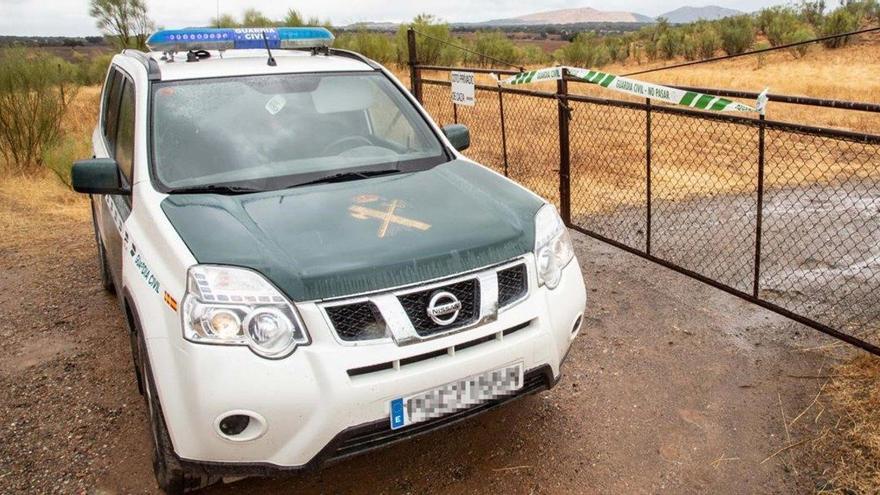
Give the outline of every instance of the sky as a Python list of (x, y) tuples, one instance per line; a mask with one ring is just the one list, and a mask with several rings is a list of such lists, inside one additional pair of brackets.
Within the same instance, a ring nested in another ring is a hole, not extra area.
[[(406, 21), (423, 12), (434, 14), (450, 22), (470, 22), (512, 17), (542, 11), (579, 7), (591, 7), (601, 10), (625, 10), (655, 16), (684, 5), (716, 5), (747, 11), (753, 11), (769, 5), (781, 3), (781, 0), (711, 0), (707, 1), (669, 0), (630, 0), (624, 4), (613, 0), (425, 0), (325, 0), (304, 2), (263, 0), (219, 0), (220, 12), (238, 15), (246, 8), (254, 7), (272, 18), (281, 18), (289, 7), (294, 7), (307, 17), (317, 16), (322, 19), (329, 19), (335, 26), (361, 21)], [(72, 36), (97, 35), (98, 31), (88, 13), (89, 0), (0, 0), (0, 35), (21, 35)], [(150, 15), (160, 27), (173, 28), (207, 25), (210, 19), (216, 15), (218, 0), (146, 0)]]

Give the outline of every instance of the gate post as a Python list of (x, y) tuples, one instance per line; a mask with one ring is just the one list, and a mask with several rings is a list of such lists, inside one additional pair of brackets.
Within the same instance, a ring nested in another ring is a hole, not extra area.
[(558, 104), (559, 144), (560, 159), (559, 178), (560, 212), (562, 219), (566, 226), (571, 226), (570, 169), (570, 132), (569, 125), (571, 117), (571, 109), (568, 105), (567, 94), (567, 71), (563, 67), (561, 76), (557, 83), (557, 91), (556, 96)]
[(652, 114), (651, 99), (646, 97), (646, 254), (651, 255), (652, 229)]
[(410, 68), (411, 90), (412, 94), (421, 105), (423, 103), (422, 98), (420, 75), (418, 68), (417, 69), (418, 63), (416, 45), (416, 32), (411, 26), (407, 31), (408, 60), (408, 64)]
[(762, 249), (763, 211), (764, 195), (765, 161), (765, 116), (762, 112), (759, 116), (758, 168), (757, 189), (757, 200), (755, 250), (754, 267), (753, 294), (754, 298), (759, 298), (760, 283), (760, 276)]

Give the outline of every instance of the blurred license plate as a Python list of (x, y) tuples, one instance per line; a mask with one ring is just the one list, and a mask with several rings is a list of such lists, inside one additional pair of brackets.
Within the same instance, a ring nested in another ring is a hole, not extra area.
[(392, 430), (412, 424), (440, 417), (514, 392), (523, 387), (523, 367), (521, 362), (503, 368), (474, 375), (433, 389), (409, 396), (392, 400), (390, 420)]

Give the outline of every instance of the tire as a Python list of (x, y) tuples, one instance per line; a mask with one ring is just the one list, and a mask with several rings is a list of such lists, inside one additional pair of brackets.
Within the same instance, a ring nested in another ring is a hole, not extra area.
[(150, 426), (153, 447), (153, 456), (152, 461), (154, 473), (158, 484), (161, 490), (170, 495), (177, 495), (200, 489), (218, 481), (221, 478), (208, 476), (206, 473), (196, 472), (183, 466), (174, 451), (154, 385), (143, 339), (139, 335), (137, 339), (139, 355), (137, 361), (140, 365), (141, 380), (143, 384), (144, 394)]
[(99, 268), (100, 272), (101, 284), (105, 291), (115, 295), (115, 288), (106, 255), (106, 251), (100, 238), (95, 210), (94, 197), (92, 197), (91, 203), (93, 224), (95, 239), (97, 247)]

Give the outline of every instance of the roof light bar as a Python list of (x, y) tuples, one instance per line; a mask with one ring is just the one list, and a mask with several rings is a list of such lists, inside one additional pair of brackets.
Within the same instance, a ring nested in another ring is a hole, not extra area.
[(151, 50), (167, 52), (172, 51), (246, 49), (265, 49), (267, 41), (271, 49), (329, 47), (335, 38), (330, 31), (322, 27), (282, 27), (280, 28), (197, 28), (159, 31), (151, 35), (146, 44)]

